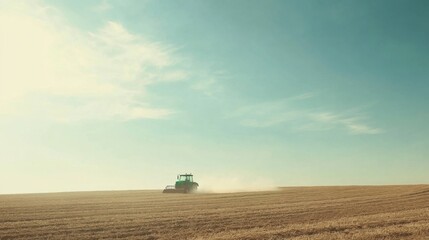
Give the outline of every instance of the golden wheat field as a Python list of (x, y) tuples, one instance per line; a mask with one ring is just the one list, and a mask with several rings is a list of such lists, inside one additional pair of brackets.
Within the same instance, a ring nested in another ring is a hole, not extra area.
[(410, 186), (372, 186), (328, 187), (295, 187), (281, 188), (277, 191), (228, 193), (163, 194), (159, 191), (117, 191), (35, 194), (0, 195), (0, 239), (115, 239), (119, 238), (134, 239), (429, 239), (429, 185), (414, 185)]

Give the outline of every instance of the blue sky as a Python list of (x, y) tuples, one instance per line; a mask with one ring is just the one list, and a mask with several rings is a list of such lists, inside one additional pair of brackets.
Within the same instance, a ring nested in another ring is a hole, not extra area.
[(136, 1), (14, 1), (0, 0), (0, 158), (0, 193), (162, 188), (173, 182), (177, 173), (193, 172), (200, 185), (210, 189), (214, 182), (221, 182), (239, 189), (249, 185), (254, 189), (272, 186), (429, 183), (428, 139), (429, 54), (428, 43), (429, 33), (429, 4), (425, 1)]

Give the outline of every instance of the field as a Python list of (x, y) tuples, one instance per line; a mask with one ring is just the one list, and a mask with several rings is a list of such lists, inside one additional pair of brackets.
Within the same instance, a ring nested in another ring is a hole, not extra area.
[(429, 239), (429, 185), (412, 185), (408, 186), (361, 186), (339, 187), (299, 187), (281, 188), (277, 191), (231, 193), (163, 194), (158, 191), (123, 191), (4, 195), (0, 195), (0, 239), (114, 239), (118, 238), (137, 239)]

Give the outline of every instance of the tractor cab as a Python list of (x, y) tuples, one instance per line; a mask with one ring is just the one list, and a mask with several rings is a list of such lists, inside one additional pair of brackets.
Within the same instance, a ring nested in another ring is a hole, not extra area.
[(181, 175), (177, 175), (177, 181), (175, 182), (193, 182), (193, 175), (191, 174), (179, 174)]

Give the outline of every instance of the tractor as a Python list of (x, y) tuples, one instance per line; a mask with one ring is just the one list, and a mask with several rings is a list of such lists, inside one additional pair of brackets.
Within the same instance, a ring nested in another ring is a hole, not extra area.
[(163, 191), (163, 193), (189, 193), (194, 192), (198, 189), (199, 184), (193, 181), (193, 175), (191, 174), (181, 174), (177, 175), (177, 180), (175, 184), (176, 185), (167, 185), (166, 187)]

